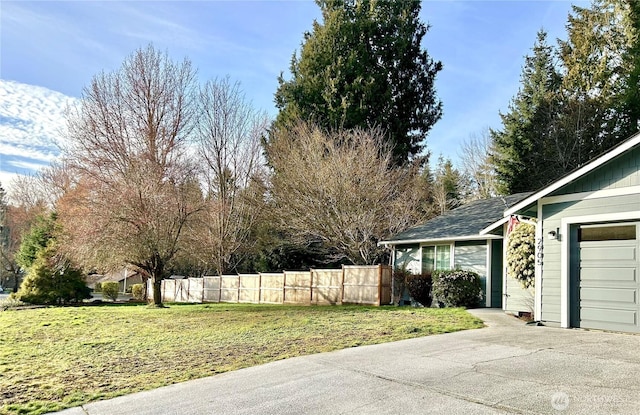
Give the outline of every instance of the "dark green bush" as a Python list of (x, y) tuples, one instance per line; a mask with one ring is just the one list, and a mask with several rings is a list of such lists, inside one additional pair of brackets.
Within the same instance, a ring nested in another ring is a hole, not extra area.
[(114, 281), (106, 281), (102, 283), (102, 290), (103, 296), (112, 300), (112, 301), (116, 301), (118, 296), (119, 289), (119, 285), (118, 282)]
[(134, 299), (139, 300), (144, 300), (145, 289), (143, 284), (135, 284), (131, 286), (131, 292), (133, 296)]
[(87, 286), (81, 271), (71, 266), (65, 261), (56, 261), (54, 256), (55, 248), (51, 246), (40, 251), (35, 259), (18, 291), (13, 298), (17, 300), (32, 304), (64, 304), (72, 302), (78, 302), (91, 297), (90, 290)]
[(469, 308), (479, 306), (483, 296), (481, 281), (479, 276), (476, 272), (461, 270), (449, 270), (447, 271), (435, 271), (433, 274), (433, 283), (432, 292), (433, 300), (447, 307), (465, 307)]
[(432, 298), (431, 294), (432, 286), (432, 277), (431, 273), (424, 273), (422, 274), (410, 274), (406, 276), (405, 283), (410, 294), (413, 299), (414, 300), (426, 307), (430, 307), (432, 303)]

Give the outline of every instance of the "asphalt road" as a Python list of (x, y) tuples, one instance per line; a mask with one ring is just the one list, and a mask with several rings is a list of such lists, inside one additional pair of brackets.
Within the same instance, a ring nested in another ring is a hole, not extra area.
[(605, 414), (640, 414), (640, 336), (636, 335), (530, 326), (497, 310), (472, 310), (486, 321), (488, 328), (434, 336), (290, 359), (95, 403), (59, 412), (66, 415), (131, 415), (262, 414)]

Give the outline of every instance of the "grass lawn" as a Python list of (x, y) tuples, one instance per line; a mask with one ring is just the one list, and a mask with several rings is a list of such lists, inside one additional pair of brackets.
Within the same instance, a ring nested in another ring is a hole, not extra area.
[(332, 306), (317, 307), (227, 304), (207, 304), (203, 305), (173, 305), (165, 309), (150, 309), (143, 305), (112, 305), (0, 311), (0, 414), (41, 414), (98, 400), (291, 357), (358, 346), (481, 327), (482, 322), (461, 309), (426, 309), (387, 307)]

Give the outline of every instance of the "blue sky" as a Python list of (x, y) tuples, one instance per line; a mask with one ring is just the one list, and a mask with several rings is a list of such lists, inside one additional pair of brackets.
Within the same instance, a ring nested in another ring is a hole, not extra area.
[[(321, 17), (315, 2), (298, 0), (262, 1), (22, 1), (3, 0), (0, 4), (0, 181), (6, 188), (12, 174), (31, 172), (55, 158), (64, 127), (63, 109), (81, 95), (82, 88), (99, 72), (116, 70), (127, 55), (151, 42), (177, 60), (188, 57), (198, 69), (201, 80), (227, 76), (240, 82), (245, 93), (255, 106), (275, 116), (273, 97), (280, 71), (287, 73), (291, 56), (300, 46), (304, 31), (310, 30), (312, 21)], [(444, 116), (433, 128), (426, 143), (434, 158), (441, 154), (456, 161), (460, 143), (472, 134), (477, 134), (488, 127), (500, 128), (499, 111), (506, 111), (510, 100), (517, 91), (524, 56), (529, 53), (538, 30), (543, 28), (549, 32), (549, 39), (565, 38), (565, 26), (572, 1), (434, 1), (423, 1), (421, 16), (431, 27), (422, 44), (434, 59), (442, 61), (444, 68), (436, 80), (437, 93), (444, 105)], [(586, 7), (588, 2), (572, 2)]]

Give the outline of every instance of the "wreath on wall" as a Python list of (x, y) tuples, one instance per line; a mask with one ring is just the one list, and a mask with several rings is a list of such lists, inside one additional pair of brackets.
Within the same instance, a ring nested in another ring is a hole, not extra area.
[(509, 235), (507, 243), (507, 271), (509, 275), (519, 281), (525, 289), (527, 289), (534, 286), (535, 274), (535, 226), (528, 223), (518, 223)]

